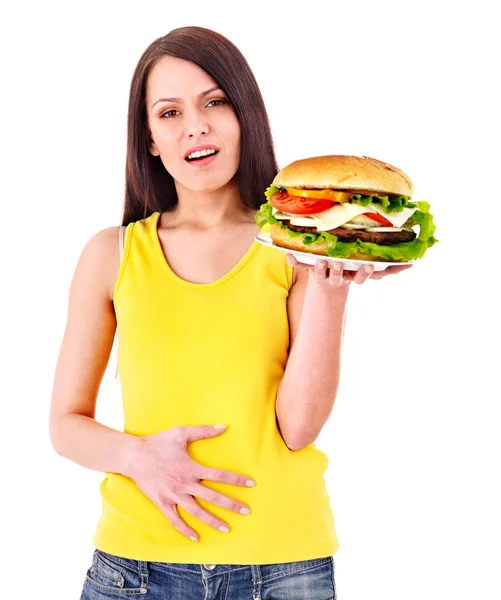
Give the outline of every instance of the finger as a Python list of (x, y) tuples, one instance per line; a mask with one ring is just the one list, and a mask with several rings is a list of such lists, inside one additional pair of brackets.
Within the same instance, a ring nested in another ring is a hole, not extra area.
[(214, 468), (204, 467), (198, 463), (194, 462), (197, 468), (193, 470), (193, 475), (199, 480), (203, 479), (212, 481), (245, 487), (252, 487), (255, 483), (250, 477)]
[(225, 431), (225, 428), (221, 429), (216, 429), (215, 426), (210, 425), (192, 426), (183, 426), (177, 425), (171, 428), (177, 431), (180, 436), (188, 443), (206, 438), (210, 438), (215, 437), (219, 435)]
[(364, 283), (372, 274), (374, 271), (374, 266), (370, 265), (366, 265), (358, 269), (358, 270), (354, 278), (355, 283), (360, 284)]
[(328, 281), (330, 285), (336, 287), (340, 286), (343, 280), (344, 273), (343, 272), (343, 264), (340, 262), (334, 262), (330, 264), (330, 270), (329, 277)]
[(397, 265), (399, 266), (394, 266), (386, 267), (388, 268), (384, 271), (388, 271), (388, 274), (393, 273), (397, 273), (408, 269), (412, 267), (414, 265)]
[(315, 268), (313, 272), (315, 280), (321, 283), (326, 281), (328, 276), (327, 269), (328, 265), (327, 261), (323, 260), (317, 260), (315, 263)]
[(194, 539), (191, 541), (199, 541), (199, 537), (197, 532), (188, 525), (178, 514), (176, 504), (166, 503), (160, 502), (158, 505), (166, 517), (170, 522), (176, 530), (177, 530), (184, 536), (188, 538), (196, 538), (196, 540)]
[(222, 507), (239, 514), (250, 514), (250, 507), (244, 503), (235, 500), (203, 485), (197, 483), (187, 487), (187, 493), (207, 501), (218, 506)]
[(288, 254), (286, 254), (288, 264), (293, 267), (298, 268), (305, 268), (309, 270), (313, 270), (314, 268), (312, 265), (300, 262), (292, 255)]
[(407, 269), (412, 267), (414, 265), (403, 265), (399, 266), (390, 266), (385, 269), (380, 271), (374, 272), (371, 278), (378, 280), (392, 274), (396, 274)]
[(188, 512), (201, 521), (223, 533), (228, 533), (230, 529), (229, 525), (206, 510), (190, 495), (183, 494), (178, 497), (178, 505), (185, 509)]

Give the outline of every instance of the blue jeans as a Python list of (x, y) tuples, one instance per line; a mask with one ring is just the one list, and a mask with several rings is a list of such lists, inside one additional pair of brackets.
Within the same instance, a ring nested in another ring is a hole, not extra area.
[(136, 596), (159, 600), (336, 600), (334, 569), (334, 560), (332, 556), (309, 560), (285, 563), (253, 565), (223, 564), (193, 564), (138, 561), (109, 554), (95, 549), (91, 566), (88, 571), (80, 600), (106, 600)]

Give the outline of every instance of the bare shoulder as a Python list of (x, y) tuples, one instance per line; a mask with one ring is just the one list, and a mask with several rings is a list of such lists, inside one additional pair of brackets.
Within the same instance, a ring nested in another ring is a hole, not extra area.
[(114, 289), (120, 266), (119, 247), (119, 226), (111, 226), (98, 231), (90, 238), (84, 247), (81, 254), (79, 262), (82, 269), (89, 271), (89, 276), (97, 278), (106, 291), (108, 298), (112, 301)]

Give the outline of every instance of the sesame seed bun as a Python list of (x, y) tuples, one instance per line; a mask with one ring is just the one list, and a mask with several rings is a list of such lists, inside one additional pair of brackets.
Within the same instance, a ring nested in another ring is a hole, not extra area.
[(373, 158), (344, 155), (328, 155), (297, 160), (286, 166), (277, 174), (272, 183), (274, 186), (283, 188), (316, 189), (361, 190), (411, 196), (414, 190), (410, 178), (402, 171), (396, 167)]

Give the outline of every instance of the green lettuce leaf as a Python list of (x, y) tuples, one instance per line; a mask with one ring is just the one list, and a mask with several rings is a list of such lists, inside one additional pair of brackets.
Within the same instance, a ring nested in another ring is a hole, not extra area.
[(433, 222), (433, 217), (429, 211), (430, 206), (428, 202), (420, 201), (413, 203), (405, 196), (390, 199), (386, 196), (379, 196), (375, 194), (368, 196), (354, 194), (349, 202), (357, 202), (367, 207), (373, 201), (381, 202), (388, 212), (396, 211), (400, 212), (404, 207), (411, 208), (418, 208), (405, 224), (406, 227), (419, 226), (419, 234), (414, 241), (389, 245), (380, 245), (359, 240), (352, 242), (340, 242), (337, 237), (327, 232), (311, 233), (296, 232), (290, 229), (281, 221), (273, 217), (270, 199), (273, 194), (282, 189), (270, 185), (265, 192), (267, 202), (262, 204), (255, 218), (258, 225), (262, 227), (267, 223), (277, 225), (286, 230), (290, 237), (303, 237), (302, 242), (307, 246), (317, 243), (327, 242), (327, 252), (330, 257), (347, 258), (352, 254), (358, 251), (392, 261), (394, 260), (409, 261), (423, 257), (427, 249), (439, 241), (434, 236), (436, 227)]
[(386, 212), (390, 213), (393, 212), (400, 212), (405, 208), (413, 208), (417, 206), (417, 203), (410, 202), (408, 196), (402, 195), (395, 197), (384, 196), (374, 193), (376, 194), (369, 195), (353, 194), (348, 202), (353, 203), (357, 203), (365, 207), (374, 202), (376, 202), (382, 205)]
[(266, 223), (275, 224), (280, 224), (280, 221), (274, 218), (272, 214), (272, 205), (268, 202), (261, 205), (259, 212), (255, 216), (255, 220), (258, 225), (262, 228)]
[(275, 186), (272, 185), (267, 188), (265, 192), (265, 196), (268, 202), (270, 202), (270, 199), (272, 195), (280, 191), (285, 191), (285, 188), (279, 188)]
[(433, 217), (429, 212), (430, 204), (424, 201), (420, 201), (416, 203), (419, 208), (408, 220), (405, 225), (408, 227), (410, 226), (419, 225), (420, 229), (418, 237), (420, 240), (425, 241), (433, 237), (436, 228), (433, 222)]

